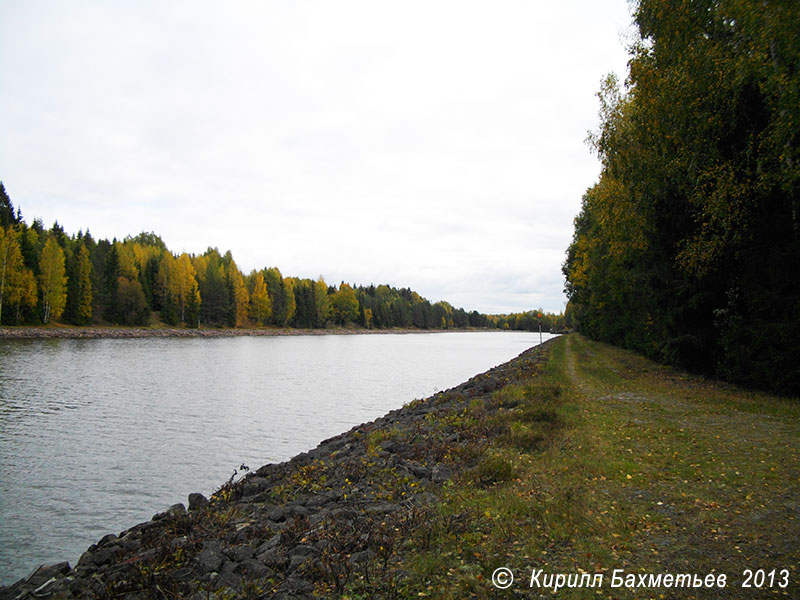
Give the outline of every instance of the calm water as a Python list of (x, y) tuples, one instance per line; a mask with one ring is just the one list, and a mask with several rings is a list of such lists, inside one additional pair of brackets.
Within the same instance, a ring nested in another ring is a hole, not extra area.
[(223, 338), (201, 339), (0, 340), (0, 584), (10, 584), (39, 564), (68, 559), (73, 565), (84, 549), (107, 533), (121, 531), (186, 498), (190, 492), (212, 493), (242, 462), (254, 469), (266, 463), (282, 461), (358, 424), (374, 419), (405, 403), (461, 383), (473, 375), (508, 360), (539, 342), (539, 333), (504, 332), (432, 334)]

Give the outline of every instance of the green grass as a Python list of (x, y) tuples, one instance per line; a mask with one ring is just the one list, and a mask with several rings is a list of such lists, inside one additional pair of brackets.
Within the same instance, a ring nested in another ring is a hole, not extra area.
[[(622, 350), (572, 335), (559, 338), (543, 371), (529, 380), (504, 386), (483, 404), (473, 401), (458, 418), (460, 426), (488, 432), (474, 452), (476, 466), (465, 470), (443, 490), (442, 497), (427, 519), (401, 546), (396, 560), (402, 580), (400, 597), (473, 598), (517, 597), (519, 593), (551, 597), (551, 592), (527, 589), (532, 567), (551, 573), (605, 573), (605, 581), (601, 589), (561, 589), (557, 598), (737, 598), (800, 597), (800, 402), (748, 391), (680, 373)], [(728, 573), (727, 588), (691, 590), (610, 588), (612, 569), (638, 573)], [(741, 590), (742, 572), (746, 569), (790, 569), (789, 588)], [(518, 579), (506, 592), (495, 589), (490, 581), (494, 568), (508, 566)], [(488, 416), (489, 404), (500, 408)]]

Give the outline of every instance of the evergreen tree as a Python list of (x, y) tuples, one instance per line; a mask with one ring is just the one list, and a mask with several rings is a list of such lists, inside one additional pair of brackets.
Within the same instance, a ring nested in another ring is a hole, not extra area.
[(286, 282), (282, 276), (280, 271), (276, 266), (263, 271), (264, 279), (267, 290), (272, 306), (271, 322), (277, 326), (284, 327), (293, 319), (296, 305), (294, 291)]
[(5, 228), (15, 225), (21, 222), (20, 214), (15, 215), (13, 205), (10, 198), (7, 193), (2, 181), (0, 181), (0, 227)]
[(144, 294), (138, 279), (131, 280), (123, 276), (119, 276), (113, 303), (115, 310), (115, 322), (125, 325), (147, 325), (149, 322), (150, 312), (145, 299)]
[(76, 300), (75, 324), (84, 325), (91, 323), (93, 309), (92, 278), (91, 274), (92, 268), (88, 249), (86, 245), (81, 243), (79, 247), (77, 262), (77, 278)]
[(105, 256), (102, 273), (103, 274), (102, 299), (104, 310), (103, 315), (106, 320), (113, 322), (117, 322), (119, 313), (115, 304), (115, 299), (117, 299), (117, 289), (119, 282), (120, 272), (119, 257), (116, 243), (114, 242), (109, 247)]
[(222, 258), (216, 249), (209, 249), (205, 254), (204, 276), (199, 283), (199, 291), (202, 302), (200, 308), (203, 323), (221, 325), (226, 324), (229, 320), (231, 312), (231, 300), (225, 276)]

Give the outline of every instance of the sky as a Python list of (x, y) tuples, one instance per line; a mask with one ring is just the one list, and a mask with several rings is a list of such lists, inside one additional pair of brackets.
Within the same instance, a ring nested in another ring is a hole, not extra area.
[(56, 219), (69, 234), (89, 230), (95, 238), (122, 238), (147, 230), (159, 234), (173, 252), (203, 253), (209, 246), (231, 251), (242, 273), (276, 265), (285, 276), (324, 278), (327, 283), (384, 284), (414, 289), (427, 299), (495, 315), (539, 308), (558, 313), (566, 306), (561, 269), (583, 193), (597, 181), (601, 167), (584, 140), (599, 125), (597, 91), (606, 73), (626, 76), (631, 23), (627, 0), (359, 1), (176, 1), (0, 0), (0, 180), (28, 223), (40, 217), (48, 229)]

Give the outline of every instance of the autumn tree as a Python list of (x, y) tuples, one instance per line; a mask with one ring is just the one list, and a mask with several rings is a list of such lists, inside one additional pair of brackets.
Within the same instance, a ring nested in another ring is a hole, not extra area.
[(19, 243), (19, 233), (17, 228), (9, 225), (7, 229), (0, 226), (0, 323), (2, 323), (4, 304), (8, 306), (18, 306), (23, 305), (33, 306), (36, 302), (36, 286), (32, 273), (25, 266)]
[(271, 315), (271, 302), (262, 271), (252, 272), (250, 278), (252, 287), (250, 295), (249, 317), (255, 321), (257, 325), (264, 325)]
[(296, 311), (296, 299), (294, 291), (294, 281), (291, 279), (284, 279), (282, 284), (284, 303), (282, 314), (282, 319), (283, 325), (285, 325), (294, 318)]
[(75, 298), (75, 304), (74, 323), (81, 325), (87, 324), (91, 321), (92, 315), (92, 303), (93, 297), (92, 293), (91, 266), (90, 258), (88, 249), (85, 244), (80, 244), (77, 259), (77, 269), (74, 288)]
[(241, 273), (232, 258), (231, 256), (226, 265), (225, 271), (226, 280), (229, 292), (230, 304), (230, 312), (229, 325), (236, 327), (241, 327), (246, 324), (250, 305), (250, 298)]
[(330, 300), (328, 293), (328, 287), (321, 275), (313, 285), (314, 295), (314, 322), (313, 326), (317, 328), (325, 327), (331, 315), (332, 310)]
[(39, 277), (42, 302), (42, 317), (44, 324), (53, 319), (58, 319), (63, 312), (66, 302), (66, 290), (65, 259), (64, 254), (55, 237), (50, 235), (45, 243), (40, 260), (40, 273)]
[(338, 325), (343, 325), (349, 322), (355, 322), (359, 315), (359, 304), (355, 292), (351, 286), (345, 282), (341, 282), (339, 288), (330, 298), (330, 303), (334, 320)]
[(173, 292), (179, 308), (180, 320), (190, 325), (198, 323), (201, 301), (201, 297), (193, 263), (190, 257), (187, 253), (182, 253), (175, 263), (175, 269), (173, 277)]

